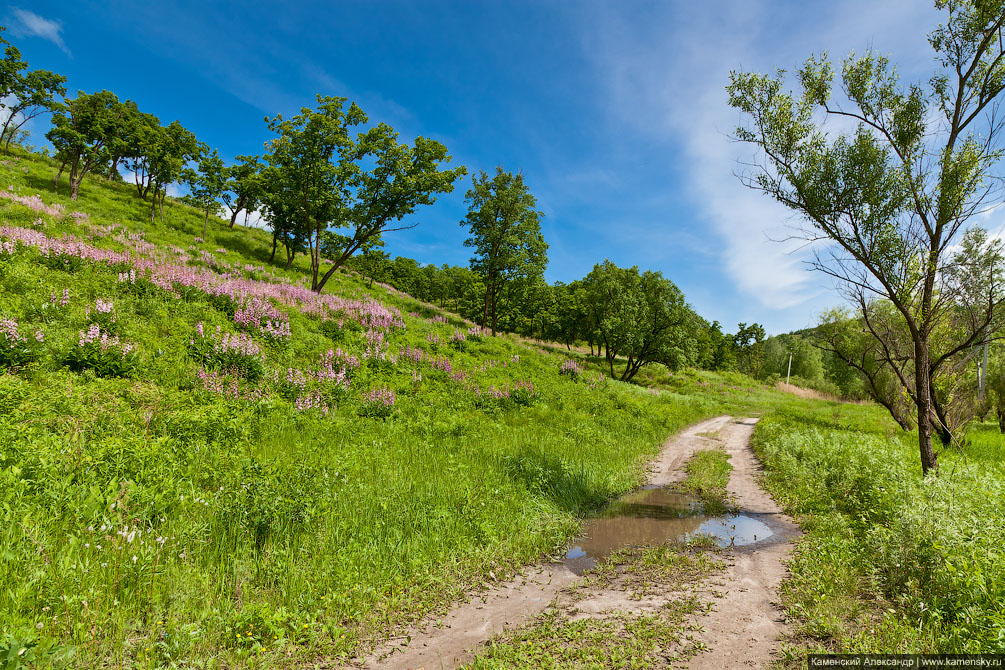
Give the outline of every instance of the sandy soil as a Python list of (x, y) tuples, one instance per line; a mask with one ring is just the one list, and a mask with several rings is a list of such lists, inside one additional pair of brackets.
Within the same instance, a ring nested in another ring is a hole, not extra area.
[(812, 389), (804, 388), (778, 381), (774, 387), (780, 391), (790, 393), (801, 398), (829, 400), (842, 400), (829, 394)]
[[(533, 567), (510, 581), (473, 594), (468, 602), (460, 605), (440, 619), (428, 622), (384, 645), (362, 660), (357, 667), (396, 670), (422, 669), (427, 670), (449, 670), (471, 660), (474, 648), (504, 629), (526, 623), (549, 606), (564, 589), (573, 585), (580, 578), (562, 564)], [(683, 466), (695, 451), (709, 448), (716, 443), (708, 434), (718, 431), (729, 424), (730, 417), (720, 416), (688, 427), (667, 442), (653, 466), (649, 480), (652, 485), (667, 485), (684, 477)], [(594, 603), (593, 606), (603, 608), (624, 601), (623, 593), (611, 593), (609, 603)]]

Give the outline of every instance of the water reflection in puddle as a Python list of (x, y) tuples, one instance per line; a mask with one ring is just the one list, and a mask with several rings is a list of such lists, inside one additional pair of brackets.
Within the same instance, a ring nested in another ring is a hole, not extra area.
[(626, 495), (611, 504), (602, 515), (585, 524), (583, 536), (575, 541), (566, 554), (565, 563), (573, 572), (580, 573), (595, 566), (598, 561), (625, 547), (660, 544), (673, 540), (684, 540), (697, 535), (708, 535), (721, 547), (748, 545), (771, 536), (772, 530), (761, 521), (743, 514), (713, 514), (708, 512), (699, 498), (662, 488), (647, 488)]

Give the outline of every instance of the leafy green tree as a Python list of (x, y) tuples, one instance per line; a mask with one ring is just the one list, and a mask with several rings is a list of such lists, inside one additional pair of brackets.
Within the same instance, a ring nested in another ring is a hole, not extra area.
[(540, 230), (540, 220), (543, 215), (536, 208), (536, 200), (525, 184), (522, 175), (505, 172), (499, 166), (491, 180), (483, 170), (473, 177), (473, 185), (466, 195), (469, 211), (461, 225), (468, 227), (471, 236), (463, 244), (474, 249), (476, 254), (471, 260), (471, 268), (480, 275), (485, 286), (485, 292), (481, 326), (486, 327), (491, 312), (491, 328), (494, 335), (497, 328), (497, 303), (506, 284), (519, 278), (534, 278), (542, 276), (547, 263), (547, 247)]
[(6, 31), (6, 27), (0, 26), (0, 43), (4, 48), (4, 56), (0, 61), (0, 106), (5, 105), (5, 101), (15, 92), (23, 75), (23, 71), (27, 69), (28, 64), (23, 58), (19, 50), (2, 37), (2, 33)]
[(233, 228), (240, 212), (244, 211), (246, 223), (248, 213), (256, 209), (261, 201), (264, 186), (262, 172), (263, 167), (258, 156), (237, 156), (237, 162), (228, 168), (228, 177), (225, 189), (221, 197), (224, 204), (231, 214), (229, 227)]
[(558, 282), (553, 286), (554, 308), (554, 317), (547, 330), (542, 333), (545, 338), (564, 343), (570, 351), (572, 346), (577, 340), (587, 340), (588, 318), (589, 313), (586, 300), (586, 291), (582, 281), (576, 281), (569, 284)]
[[(858, 318), (846, 309), (831, 309), (823, 314), (814, 333), (817, 344), (824, 350), (832, 353), (850, 368), (857, 371), (863, 381), (865, 390), (869, 397), (887, 409), (891, 416), (904, 430), (913, 430), (914, 424), (911, 409), (912, 402), (899, 383), (895, 370), (890, 366), (881, 340), (871, 335), (867, 326), (863, 326), (862, 318)], [(871, 319), (874, 324), (882, 317), (874, 312), (877, 305), (873, 307)]]
[(116, 164), (121, 161), (125, 168), (133, 173), (138, 196), (145, 201), (154, 183), (151, 161), (157, 154), (157, 146), (162, 140), (165, 131), (157, 117), (151, 114), (140, 112), (137, 108), (135, 112), (129, 111), (124, 122), (124, 132), (120, 140), (121, 145), (113, 148), (112, 162)]
[(768, 337), (764, 342), (762, 375), (766, 377), (775, 374), (785, 377), (789, 374), (789, 363), (791, 354), (791, 375), (804, 381), (819, 385), (825, 382), (822, 352), (807, 339), (797, 334), (786, 334)]
[(659, 272), (647, 271), (640, 274), (638, 267), (620, 268), (607, 259), (603, 264), (597, 264), (585, 280), (588, 304), (600, 334), (611, 376), (615, 376), (614, 364), (619, 355), (627, 359), (626, 366), (619, 378), (623, 381), (630, 381), (643, 366), (654, 362), (664, 364), (673, 371), (687, 365), (695, 360), (697, 342), (695, 336), (698, 317), (686, 303), (682, 292)]
[[(937, 0), (936, 7), (946, 12), (946, 21), (928, 36), (940, 69), (927, 81), (904, 86), (887, 58), (872, 53), (844, 60), (836, 96), (834, 90), (834, 68), (826, 56), (809, 58), (797, 73), (800, 93), (786, 92), (783, 72), (773, 76), (734, 72), (727, 87), (730, 104), (749, 116), (750, 124), (737, 129), (737, 137), (762, 149), (765, 161), (746, 181), (799, 214), (805, 223), (797, 235), (818, 243), (814, 268), (840, 280), (857, 305), (878, 296), (892, 304), (910, 337), (912, 369), (909, 385), (917, 411), (919, 452), (923, 473), (937, 468), (937, 457), (932, 445), (933, 381), (955, 354), (982, 342), (1000, 311), (997, 304), (967, 305), (976, 317), (933, 357), (932, 338), (945, 314), (966, 297), (940, 288), (952, 246), (974, 215), (1001, 201), (1001, 191), (995, 171), (1003, 155), (999, 113), (1000, 95), (1005, 86), (1005, 44), (999, 38), (1005, 24), (1005, 1)], [(851, 132), (825, 133), (819, 115), (844, 118), (856, 124)]]
[(389, 255), (376, 245), (368, 245), (358, 257), (358, 266), (363, 274), (369, 281), (369, 286), (372, 287), (374, 281), (385, 281), (388, 269), (389, 261)]
[[(28, 63), (22, 59), (20, 51), (0, 35), (0, 44), (4, 45), (4, 57), (0, 62), (0, 106), (3, 110), (4, 118), (3, 124), (0, 128), (0, 141), (5, 142), (5, 150), (9, 150), (9, 146), (22, 127), (31, 120), (40, 116), (55, 111), (57, 102), (56, 97), (66, 95), (65, 76), (39, 69), (27, 71)], [(0, 26), (0, 34), (5, 29)]]
[(703, 369), (716, 371), (735, 370), (737, 365), (736, 356), (736, 346), (731, 336), (723, 332), (721, 326), (718, 321), (714, 321), (710, 324), (707, 324), (700, 332), (698, 365)]
[(214, 149), (211, 153), (204, 153), (198, 164), (198, 171), (188, 167), (182, 170), (181, 177), (190, 188), (190, 194), (185, 198), (189, 203), (204, 211), (204, 217), (203, 238), (207, 233), (208, 217), (211, 211), (215, 212), (220, 209), (221, 199), (226, 191), (229, 175), (229, 171), (220, 157), (218, 151)]
[(297, 200), (291, 191), (292, 183), (287, 172), (271, 165), (263, 168), (261, 175), (261, 184), (260, 199), (265, 211), (265, 219), (273, 234), (273, 243), (269, 263), (274, 262), (278, 244), (283, 243), (287, 258), (286, 267), (290, 267), (295, 259), (295, 255), (303, 249), (308, 232), (302, 219), (297, 218)]
[(151, 220), (154, 221), (155, 207), (159, 202), (160, 220), (164, 219), (163, 205), (168, 186), (182, 178), (183, 171), (189, 161), (200, 159), (205, 149), (192, 132), (186, 129), (176, 120), (152, 136), (153, 143), (147, 146), (147, 165), (150, 179), (153, 185), (153, 197), (150, 214)]
[[(285, 183), (276, 193), (286, 194), (288, 219), (306, 233), (306, 242), (311, 255), (312, 289), (320, 292), (332, 274), (366, 243), (379, 238), (385, 233), (415, 226), (390, 227), (422, 205), (432, 204), (437, 194), (452, 191), (454, 181), (466, 172), (464, 167), (440, 170), (440, 166), (451, 159), (440, 142), (419, 137), (412, 146), (397, 143), (398, 135), (387, 125), (382, 123), (353, 137), (352, 130), (367, 123), (367, 117), (355, 103), (345, 108), (346, 98), (319, 96), (317, 110), (303, 108), (299, 114), (286, 121), (281, 114), (267, 120), (269, 128), (278, 135), (271, 143), (265, 160), (280, 172)], [(321, 276), (322, 247), (335, 252), (330, 268)]]
[(68, 175), (71, 199), (77, 200), (80, 185), (84, 177), (98, 166), (107, 163), (110, 157), (108, 144), (125, 131), (121, 123), (126, 114), (126, 108), (113, 93), (104, 90), (90, 95), (80, 90), (76, 98), (61, 103), (55, 109), (52, 121), (53, 128), (46, 135), (54, 147), (63, 164), (56, 176), (56, 186), (64, 168), (68, 165), (70, 170)]
[(748, 325), (744, 323), (739, 323), (737, 332), (733, 337), (739, 370), (756, 378), (761, 377), (763, 358), (763, 345), (766, 335), (764, 328), (759, 324), (755, 323)]
[(154, 116), (140, 112), (135, 102), (127, 100), (123, 104), (122, 116), (119, 122), (119, 132), (108, 139), (107, 148), (109, 158), (106, 171), (106, 176), (109, 181), (120, 179), (121, 176), (118, 171), (119, 164), (134, 156), (140, 155), (140, 139), (146, 123), (152, 123), (159, 128), (159, 122)]

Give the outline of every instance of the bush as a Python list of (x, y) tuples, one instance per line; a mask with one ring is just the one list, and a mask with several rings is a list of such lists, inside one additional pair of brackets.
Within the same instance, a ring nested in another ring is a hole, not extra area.
[(359, 415), (365, 417), (385, 419), (389, 417), (394, 413), (394, 409), (396, 402), (396, 395), (393, 390), (386, 388), (375, 388), (362, 396), (362, 401), (358, 411)]
[(75, 371), (92, 370), (98, 377), (129, 377), (139, 365), (139, 357), (133, 344), (120, 342), (119, 337), (105, 332), (96, 324), (92, 323), (86, 331), (80, 331), (78, 342), (70, 348), (65, 358), (66, 365)]
[(254, 382), (262, 378), (265, 372), (261, 349), (250, 336), (242, 333), (238, 334), (225, 333), (218, 325), (214, 334), (206, 336), (203, 322), (199, 322), (196, 328), (197, 334), (189, 343), (189, 352), (192, 357), (200, 361), (210, 369), (223, 371), (243, 377), (249, 381)]
[(12, 369), (18, 369), (38, 359), (41, 353), (41, 345), (44, 340), (44, 336), (41, 330), (37, 330), (31, 337), (20, 334), (18, 322), (13, 319), (0, 320), (0, 366)]

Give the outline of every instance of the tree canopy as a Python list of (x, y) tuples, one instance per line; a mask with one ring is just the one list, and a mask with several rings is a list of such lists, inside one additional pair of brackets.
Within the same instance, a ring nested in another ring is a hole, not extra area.
[[(311, 255), (312, 289), (320, 292), (332, 274), (366, 243), (386, 233), (415, 225), (391, 227), (421, 205), (433, 204), (438, 194), (452, 191), (455, 181), (465, 174), (465, 168), (441, 169), (441, 165), (451, 161), (445, 147), (438, 142), (420, 137), (411, 145), (399, 143), (397, 133), (384, 122), (353, 135), (354, 129), (364, 126), (369, 119), (355, 103), (345, 106), (347, 98), (318, 95), (317, 109), (303, 108), (299, 114), (287, 120), (280, 115), (265, 120), (277, 137), (271, 141), (266, 160), (276, 170), (271, 179), (270, 212), (282, 211), (283, 219), (301, 229)], [(321, 271), (323, 248), (332, 256), (331, 265), (322, 276)]]
[[(938, 466), (930, 435), (936, 418), (932, 394), (951, 357), (983, 341), (1001, 316), (999, 297), (976, 303), (946, 279), (953, 246), (977, 214), (1001, 202), (1002, 191), (995, 171), (1003, 154), (999, 100), (1005, 84), (1005, 48), (999, 37), (1005, 21), (1005, 4), (998, 2), (937, 2), (947, 19), (928, 36), (939, 67), (928, 82), (903, 84), (889, 58), (870, 52), (843, 60), (836, 84), (834, 66), (826, 55), (810, 57), (796, 73), (799, 92), (786, 91), (784, 74), (732, 73), (727, 88), (730, 104), (745, 114), (749, 123), (736, 129), (736, 138), (760, 148), (764, 158), (744, 180), (800, 215), (804, 223), (795, 234), (816, 244), (815, 268), (839, 280), (852, 303), (865, 315), (874, 299), (889, 301), (909, 338), (911, 369), (898, 380), (916, 406), (921, 466), (926, 473)], [(962, 313), (970, 315), (947, 334), (938, 354), (932, 354), (933, 338), (941, 323)], [(821, 116), (845, 118), (855, 124), (851, 131), (828, 134), (821, 125)], [(883, 341), (884, 333), (870, 329), (871, 335)]]
[(497, 167), (495, 175), (491, 178), (483, 171), (474, 176), (472, 187), (466, 194), (469, 210), (461, 225), (467, 226), (471, 235), (463, 244), (476, 250), (470, 267), (480, 275), (485, 286), (484, 307), (481, 322), (482, 327), (486, 327), (491, 313), (491, 327), (494, 334), (497, 328), (499, 298), (504, 288), (513, 286), (514, 282), (532, 283), (542, 278), (547, 262), (547, 245), (541, 233), (540, 220), (543, 215), (536, 208), (536, 200), (525, 184), (522, 175), (505, 172), (502, 167)]

